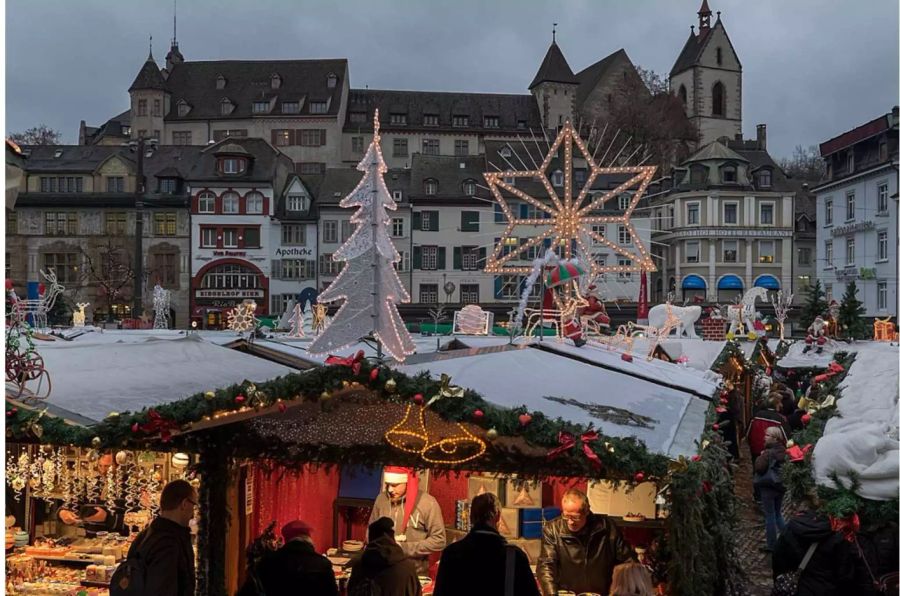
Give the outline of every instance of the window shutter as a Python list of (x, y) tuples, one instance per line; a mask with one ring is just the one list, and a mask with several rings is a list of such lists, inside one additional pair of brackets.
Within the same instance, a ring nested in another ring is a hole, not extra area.
[(453, 270), (462, 270), (462, 247), (453, 247)]
[(413, 269), (422, 269), (422, 247), (418, 246), (413, 246)]
[(413, 215), (413, 222), (412, 224), (413, 230), (421, 230), (421, 213), (419, 212), (414, 212)]
[(479, 255), (478, 268), (482, 269), (486, 266), (487, 254), (487, 249), (483, 247), (479, 248), (478, 255)]
[(273, 146), (277, 146), (276, 138), (277, 136), (277, 132), (279, 132), (275, 129), (271, 129), (271, 143)]
[(431, 212), (432, 223), (432, 227), (431, 231), (440, 231), (439, 220), (439, 213), (440, 212), (436, 211)]
[(446, 269), (446, 248), (441, 246), (442, 247), (438, 247), (437, 264), (437, 269), (441, 270)]
[(281, 275), (282, 273), (281, 260), (272, 260), (272, 277), (275, 279), (282, 279)]
[(502, 299), (502, 280), (501, 276), (494, 276), (494, 298), (498, 300)]
[(326, 145), (326, 130), (328, 129), (321, 129), (320, 132), (320, 145), (322, 146)]

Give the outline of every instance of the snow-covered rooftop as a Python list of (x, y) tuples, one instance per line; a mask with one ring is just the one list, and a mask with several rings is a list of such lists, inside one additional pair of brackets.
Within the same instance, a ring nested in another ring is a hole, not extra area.
[[(584, 363), (565, 354), (565, 347), (556, 353), (530, 346), (519, 346), (505, 350), (500, 348), (475, 354), (436, 354), (428, 361), (398, 366), (399, 371), (412, 375), (427, 370), (434, 376), (445, 373), (451, 376), (454, 384), (477, 391), (488, 401), (503, 407), (525, 406), (548, 416), (586, 425), (591, 424), (610, 436), (633, 436), (645, 442), (649, 450), (672, 457), (694, 453), (697, 447), (692, 443), (701, 436), (709, 402), (690, 393), (604, 367)], [(619, 366), (633, 364), (624, 362), (617, 355)], [(676, 369), (677, 364), (659, 363)], [(710, 396), (716, 387), (710, 384)]]
[(806, 346), (805, 342), (797, 340), (791, 345), (786, 355), (777, 361), (777, 365), (781, 368), (827, 368), (829, 364), (834, 358), (834, 353), (839, 351), (850, 352), (855, 351), (856, 347), (852, 344), (847, 344), (840, 342), (830, 342), (825, 345), (821, 354), (816, 354), (817, 346), (813, 345), (812, 349), (805, 353), (803, 353)]
[(900, 481), (900, 442), (898, 438), (898, 400), (900, 396), (900, 347), (884, 342), (858, 342), (851, 345), (857, 356), (840, 386), (842, 396), (837, 405), (840, 416), (831, 417), (826, 425), (824, 434), (815, 447), (814, 456), (815, 475), (818, 483), (832, 485), (828, 477), (834, 471), (843, 481), (848, 482), (848, 473), (852, 471), (859, 475), (860, 485), (858, 492), (863, 497), (881, 500), (896, 498)]

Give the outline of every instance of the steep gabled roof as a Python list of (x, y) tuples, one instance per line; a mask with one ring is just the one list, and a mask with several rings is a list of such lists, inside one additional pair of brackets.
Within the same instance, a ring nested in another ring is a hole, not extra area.
[(610, 72), (613, 65), (621, 59), (631, 63), (630, 59), (624, 49), (620, 49), (579, 72), (575, 76), (579, 84), (576, 94), (576, 110), (580, 111), (584, 103), (600, 81), (606, 77)]
[(160, 70), (151, 54), (148, 57), (128, 91), (131, 92), (135, 90), (166, 90), (166, 82), (162, 76)]
[(689, 68), (697, 63), (702, 49), (703, 42), (709, 35), (705, 33), (701, 34), (695, 34), (693, 28), (683, 48), (670, 72), (671, 77)]
[(744, 162), (750, 162), (750, 160), (742, 155), (727, 147), (718, 141), (714, 141), (706, 144), (684, 162), (685, 164), (702, 161), (713, 160), (730, 160)]
[(554, 41), (548, 49), (537, 73), (533, 81), (529, 86), (529, 90), (543, 82), (552, 82), (570, 84), (578, 84), (579, 82), (572, 71), (559, 47)]

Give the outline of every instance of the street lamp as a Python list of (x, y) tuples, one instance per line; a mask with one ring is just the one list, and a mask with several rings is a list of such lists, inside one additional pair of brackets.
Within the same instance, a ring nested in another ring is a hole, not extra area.
[(137, 168), (135, 190), (135, 243), (134, 266), (134, 284), (133, 295), (132, 318), (140, 318), (143, 312), (142, 296), (143, 288), (143, 197), (145, 192), (144, 159), (148, 146), (151, 153), (158, 148), (158, 140), (154, 138), (147, 138), (140, 137), (127, 143), (129, 150), (137, 155)]

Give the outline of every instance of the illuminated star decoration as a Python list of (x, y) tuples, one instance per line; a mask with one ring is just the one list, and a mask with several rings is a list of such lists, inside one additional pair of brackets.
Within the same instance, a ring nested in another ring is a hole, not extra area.
[[(485, 271), (490, 273), (513, 274), (529, 274), (531, 266), (510, 264), (508, 262), (529, 260), (525, 254), (531, 249), (538, 249), (547, 238), (562, 258), (570, 259), (578, 254), (582, 256), (592, 255), (591, 245), (600, 244), (612, 249), (615, 254), (631, 260), (631, 265), (602, 265), (593, 258), (584, 266), (589, 266), (591, 273), (656, 271), (650, 254), (641, 241), (631, 221), (632, 214), (651, 181), (657, 166), (600, 167), (570, 122), (566, 122), (537, 170), (513, 170), (485, 173), (485, 179), (492, 193), (507, 219), (508, 224), (500, 240), (487, 260)], [(592, 229), (593, 224), (616, 224), (624, 226), (631, 238), (634, 249), (627, 248)], [(544, 186), (550, 201), (534, 198), (504, 180), (511, 178), (535, 178)], [(627, 181), (592, 198), (587, 196), (597, 178), (605, 174), (634, 174)], [(573, 192), (573, 151), (577, 147), (586, 163), (588, 177), (576, 197)], [(560, 149), (564, 156), (563, 177), (563, 195), (559, 196), (547, 176), (547, 171)], [(604, 204), (633, 189), (631, 200), (623, 215), (600, 215), (593, 212), (603, 209)], [(537, 211), (538, 218), (517, 218), (502, 190), (533, 206)], [(520, 245), (510, 246), (509, 240), (518, 226), (532, 226), (539, 232)]]

